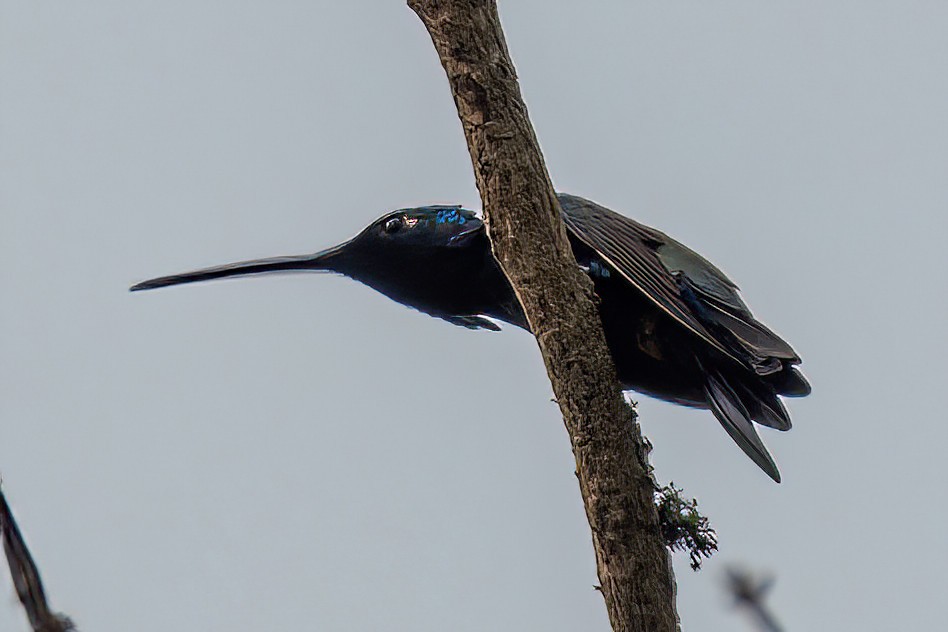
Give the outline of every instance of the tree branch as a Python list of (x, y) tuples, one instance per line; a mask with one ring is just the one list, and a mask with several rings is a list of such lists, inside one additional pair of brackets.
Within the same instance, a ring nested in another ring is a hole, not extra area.
[(0, 535), (14, 585), (19, 599), (25, 610), (32, 629), (36, 632), (74, 632), (76, 628), (69, 618), (54, 611), (49, 607), (38, 569), (28, 549), (7, 502), (4, 493), (0, 489)]
[(446, 72), (468, 145), (494, 253), (511, 282), (536, 337), (571, 440), (581, 492), (592, 533), (599, 578), (613, 629), (617, 632), (675, 631), (678, 627), (670, 555), (661, 536), (654, 497), (655, 487), (647, 462), (647, 450), (631, 408), (625, 404), (601, 326), (591, 282), (581, 272), (573, 256), (559, 212), (559, 206), (522, 98), (493, 0), (407, 0), (427, 28)]

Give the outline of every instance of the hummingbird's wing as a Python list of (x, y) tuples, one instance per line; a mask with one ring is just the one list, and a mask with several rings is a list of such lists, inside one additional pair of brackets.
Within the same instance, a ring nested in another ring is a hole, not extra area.
[(564, 194), (558, 194), (566, 225), (576, 238), (598, 253), (605, 262), (658, 307), (713, 348), (761, 375), (765, 375), (781, 371), (784, 361), (793, 365), (801, 360), (788, 344), (754, 318), (738, 293), (736, 285), (711, 263), (679, 242), (658, 231), (583, 198)]
[(809, 384), (790, 366), (801, 361), (788, 344), (756, 320), (738, 294), (737, 286), (712, 264), (689, 248), (660, 232), (582, 198), (560, 194), (559, 198), (565, 223), (572, 237), (594, 251), (613, 272), (619, 275), (660, 309), (706, 344), (753, 373), (729, 370), (715, 361), (704, 366), (702, 353), (696, 353), (695, 359), (702, 368), (707, 406), (732, 438), (751, 459), (775, 481), (780, 482), (779, 471), (756, 431), (753, 421), (784, 431), (790, 428), (790, 419), (777, 394), (803, 395), (809, 392)]

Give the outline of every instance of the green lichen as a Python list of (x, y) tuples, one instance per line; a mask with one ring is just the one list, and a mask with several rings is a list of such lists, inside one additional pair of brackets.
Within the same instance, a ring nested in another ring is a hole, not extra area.
[(673, 551), (689, 551), (691, 568), (696, 572), (701, 568), (702, 558), (709, 558), (717, 549), (717, 540), (715, 531), (711, 528), (708, 519), (699, 514), (696, 499), (687, 499), (682, 496), (683, 490), (672, 482), (656, 492), (655, 499), (659, 515), (660, 528), (666, 545)]

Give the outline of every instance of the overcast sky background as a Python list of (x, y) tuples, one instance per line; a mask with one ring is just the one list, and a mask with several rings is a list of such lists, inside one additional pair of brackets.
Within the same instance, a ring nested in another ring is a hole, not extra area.
[[(563, 631), (608, 629), (567, 438), (533, 339), (523, 331), (473, 332), (418, 314), (341, 277), (299, 275), (223, 282), (132, 295), (126, 287), (145, 278), (244, 258), (311, 252), (348, 238), (388, 209), (432, 203), (479, 204), (466, 148), (444, 75), (424, 27), (402, 1), (1, 1), (0, 10), (0, 467), (6, 492), (42, 570), (52, 602), (90, 632), (120, 630)], [(749, 630), (723, 595), (724, 566), (739, 562), (777, 576), (770, 603), (788, 630), (924, 630), (944, 626), (946, 497), (945, 331), (948, 218), (948, 4), (942, 1), (598, 2), (506, 0), (499, 7), (526, 101), (555, 184), (663, 229), (713, 260), (738, 282), (754, 312), (794, 345), (815, 388), (812, 397), (790, 403), (796, 427), (789, 433), (764, 432), (786, 481), (776, 486), (740, 452), (710, 415), (642, 398), (640, 409), (659, 479), (684, 485), (719, 531), (721, 552), (697, 575), (676, 555), (680, 613), (685, 630)], [(0, 574), (0, 630), (27, 630), (6, 572)]]

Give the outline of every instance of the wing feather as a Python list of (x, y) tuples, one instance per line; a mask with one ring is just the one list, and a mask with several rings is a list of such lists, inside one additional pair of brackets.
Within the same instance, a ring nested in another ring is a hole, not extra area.
[(631, 284), (638, 289), (661, 309), (693, 333), (726, 355), (743, 364), (744, 360), (728, 349), (710, 333), (681, 298), (675, 279), (663, 265), (649, 244), (655, 241), (642, 225), (585, 199), (565, 194), (559, 194), (564, 221), (577, 238), (595, 251)]
[(702, 340), (726, 356), (764, 376), (784, 369), (782, 360), (794, 365), (801, 360), (788, 344), (754, 318), (739, 295), (737, 286), (712, 264), (696, 253), (663, 233), (580, 197), (563, 194), (558, 194), (564, 220), (573, 236), (592, 249), (631, 284), (663, 311)]

